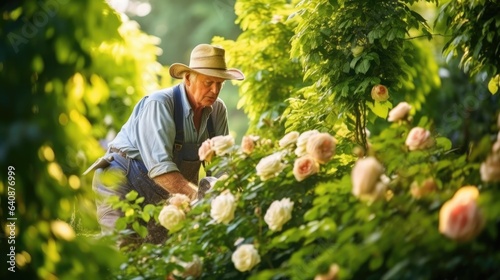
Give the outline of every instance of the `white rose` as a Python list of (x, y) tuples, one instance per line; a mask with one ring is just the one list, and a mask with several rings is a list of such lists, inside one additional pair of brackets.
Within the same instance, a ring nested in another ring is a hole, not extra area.
[(236, 268), (237, 269), (242, 272), (248, 271), (250, 270), (261, 261), (260, 257), (258, 252), (252, 244), (245, 244), (238, 247), (234, 253), (233, 251), (232, 257), (232, 261)]
[(282, 147), (283, 147), (296, 143), (297, 140), (299, 136), (299, 132), (295, 131), (294, 131), (287, 133), (283, 138), (279, 140), (279, 146)]
[(279, 152), (277, 152), (261, 159), (259, 163), (257, 164), (256, 169), (256, 173), (261, 179), (263, 181), (267, 180), (276, 176), (283, 170), (285, 166), (286, 165), (282, 163), (282, 154)]
[(284, 198), (279, 201), (273, 201), (266, 213), (264, 217), (264, 220), (272, 231), (281, 231), (283, 225), (291, 219), (291, 213), (293, 209), (293, 202), (291, 202), (289, 198)]
[(479, 234), (483, 227), (484, 221), (482, 214), (477, 204), (477, 200), (479, 196), (479, 190), (474, 186), (466, 186), (459, 189), (451, 199), (444, 203), (439, 212), (439, 231), (444, 235), (453, 240), (460, 241), (466, 241), (470, 240)]
[(234, 219), (234, 213), (236, 209), (235, 197), (228, 191), (222, 193), (214, 199), (211, 203), (211, 210), (210, 215), (216, 222), (221, 223), (227, 224)]
[(406, 102), (400, 102), (398, 105), (391, 110), (390, 111), (388, 115), (388, 121), (391, 122), (392, 122), (404, 119), (406, 118), (408, 114), (412, 107), (411, 105), (410, 105)]
[(182, 226), (182, 221), (186, 220), (185, 219), (185, 213), (177, 207), (174, 205), (166, 205), (168, 206), (164, 206), (160, 213), (158, 217), (160, 224), (170, 231), (175, 231), (179, 230)]
[(311, 136), (319, 133), (319, 131), (315, 130), (312, 130), (304, 132), (297, 138), (297, 142), (296, 144), (297, 146), (295, 150), (295, 153), (299, 158), (307, 153), (306, 149), (308, 140)]
[(410, 131), (405, 142), (405, 143), (408, 147), (410, 151), (416, 150), (420, 150), (428, 148), (433, 146), (435, 142), (431, 135), (430, 131), (424, 129), (424, 128), (419, 127), (415, 127), (410, 130)]
[(351, 178), (353, 186), (352, 192), (356, 197), (373, 199), (381, 196), (385, 190), (386, 182), (381, 182), (381, 177), (383, 173), (383, 167), (374, 157), (368, 157), (363, 159), (359, 159), (355, 164), (352, 170), (351, 174)]
[(231, 135), (221, 136), (223, 135), (219, 136), (216, 136), (210, 139), (211, 148), (218, 156), (223, 155), (224, 155), (230, 152), (233, 147), (235, 143), (234, 139)]
[(209, 138), (208, 140), (204, 141), (200, 147), (198, 151), (198, 153), (200, 161), (205, 161), (210, 162), (214, 154), (214, 152), (211, 147), (211, 142)]
[(323, 164), (327, 162), (332, 158), (335, 153), (337, 140), (334, 137), (327, 133), (316, 133), (318, 134), (311, 135), (308, 139), (306, 146), (306, 152), (315, 159), (318, 163)]

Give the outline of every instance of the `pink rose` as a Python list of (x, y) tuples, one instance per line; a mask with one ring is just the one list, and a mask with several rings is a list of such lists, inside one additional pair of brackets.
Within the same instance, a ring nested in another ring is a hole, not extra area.
[(477, 199), (479, 195), (478, 189), (474, 186), (466, 186), (459, 189), (451, 199), (444, 203), (439, 212), (439, 232), (453, 240), (460, 241), (469, 241), (479, 234), (484, 225), (484, 222), (482, 214), (477, 204)]
[(253, 151), (255, 147), (255, 142), (254, 140), (255, 138), (256, 137), (244, 135), (246, 136), (243, 136), (241, 146), (242, 152), (246, 154), (251, 154)]
[(376, 101), (381, 102), (386, 101), (389, 97), (388, 88), (383, 85), (376, 85), (372, 87), (371, 95), (372, 99)]
[(410, 151), (417, 150), (425, 149), (433, 146), (435, 142), (431, 135), (430, 131), (423, 129), (425, 128), (418, 127), (414, 127), (409, 133), (405, 142), (405, 143), (408, 147)]
[(296, 159), (294, 163), (293, 173), (297, 181), (302, 181), (306, 178), (312, 175), (317, 173), (319, 170), (319, 163), (314, 160), (315, 159), (308, 155), (304, 156)]
[(401, 102), (389, 112), (388, 117), (388, 121), (391, 122), (392, 122), (404, 119), (406, 118), (408, 114), (412, 107), (406, 102)]
[(203, 142), (198, 151), (198, 153), (200, 161), (205, 161), (210, 162), (212, 158), (215, 153), (212, 149), (210, 139), (207, 139), (207, 140)]
[(385, 192), (385, 190), (388, 182), (382, 181), (383, 170), (383, 166), (373, 157), (368, 157), (363, 159), (359, 159), (355, 164), (352, 170), (351, 174), (351, 178), (353, 187), (352, 192), (355, 196), (363, 199), (372, 200), (382, 197)]
[(336, 147), (336, 139), (328, 133), (319, 133), (313, 135), (308, 139), (306, 147), (306, 152), (315, 159), (318, 163), (323, 164), (327, 162), (332, 158), (335, 153)]

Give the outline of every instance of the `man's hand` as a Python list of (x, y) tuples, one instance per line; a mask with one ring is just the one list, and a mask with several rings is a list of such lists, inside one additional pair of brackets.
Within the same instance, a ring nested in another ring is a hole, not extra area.
[(183, 194), (187, 196), (192, 200), (197, 198), (197, 186), (191, 183), (184, 178), (180, 172), (169, 172), (171, 173), (166, 173), (153, 178), (155, 182), (170, 193), (172, 194), (177, 193)]

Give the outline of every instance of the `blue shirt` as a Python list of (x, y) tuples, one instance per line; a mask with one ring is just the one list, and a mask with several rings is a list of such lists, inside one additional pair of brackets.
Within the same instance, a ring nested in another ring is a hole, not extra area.
[[(135, 106), (131, 115), (114, 140), (109, 143), (109, 147), (114, 147), (126, 153), (128, 157), (136, 159), (142, 160), (148, 170), (149, 177), (153, 178), (159, 175), (179, 170), (177, 166), (173, 161), (173, 148), (176, 132), (174, 118), (173, 86), (153, 93), (145, 97)], [(228, 134), (227, 111), (225, 104), (219, 97), (212, 106), (203, 109), (199, 133), (196, 130), (193, 119), (194, 113), (188, 101), (183, 83), (180, 87), (181, 92), (184, 117), (184, 142), (201, 144), (208, 138), (207, 121), (211, 113), (214, 123), (215, 136)]]

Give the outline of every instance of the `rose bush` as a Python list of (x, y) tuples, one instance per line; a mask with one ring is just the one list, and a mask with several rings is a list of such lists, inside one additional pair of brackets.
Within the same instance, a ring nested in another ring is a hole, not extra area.
[[(187, 215), (182, 229), (171, 234), (166, 243), (149, 249), (149, 258), (137, 258), (127, 264), (138, 266), (143, 277), (154, 267), (161, 271), (157, 279), (180, 267), (169, 260), (173, 256), (183, 260), (197, 254), (204, 261), (200, 279), (373, 279), (487, 279), (498, 274), (498, 218), (500, 214), (498, 182), (481, 182), (480, 166), (490, 151), (491, 127), (485, 129), (483, 138), (466, 147), (454, 147), (455, 143), (445, 137), (428, 114), (432, 109), (425, 103), (438, 95), (440, 86), (448, 83), (436, 74), (440, 68), (430, 57), (429, 48), (422, 40), (410, 40), (409, 34), (418, 34), (413, 39), (432, 35), (424, 21), (406, 1), (381, 1), (378, 9), (371, 9), (366, 1), (328, 1), (273, 2), (237, 1), (238, 18), (244, 34), (234, 41), (217, 38), (214, 42), (226, 46), (233, 63), (241, 63), (248, 78), (241, 82), (240, 94), (253, 124), (248, 133), (259, 134), (251, 150), (241, 147), (227, 147), (227, 153), (216, 155), (206, 167), (212, 174), (227, 173), (226, 179), (218, 180), (202, 201), (195, 201)], [(453, 203), (446, 203), (459, 187), (468, 184), (477, 185), (482, 195), (476, 200), (468, 200), (466, 207), (452, 199)], [(330, 134), (331, 146), (315, 145), (320, 149), (307, 149), (313, 138), (322, 133)], [(405, 100), (413, 105), (411, 119), (403, 106), (392, 109), (392, 101)], [(284, 208), (270, 206), (285, 199), (294, 207), (289, 220)], [(228, 192), (234, 196), (231, 206), (213, 207)], [(450, 103), (449, 111), (443, 111), (444, 120), (461, 114)], [(441, 208), (448, 220), (442, 228)], [(225, 220), (210, 212), (218, 208)], [(364, 48), (362, 52), (351, 52), (358, 45)], [(315, 150), (325, 157), (312, 156)], [(477, 220), (482, 220), (480, 227), (473, 226)], [(473, 5), (462, 5), (465, 10)]]

